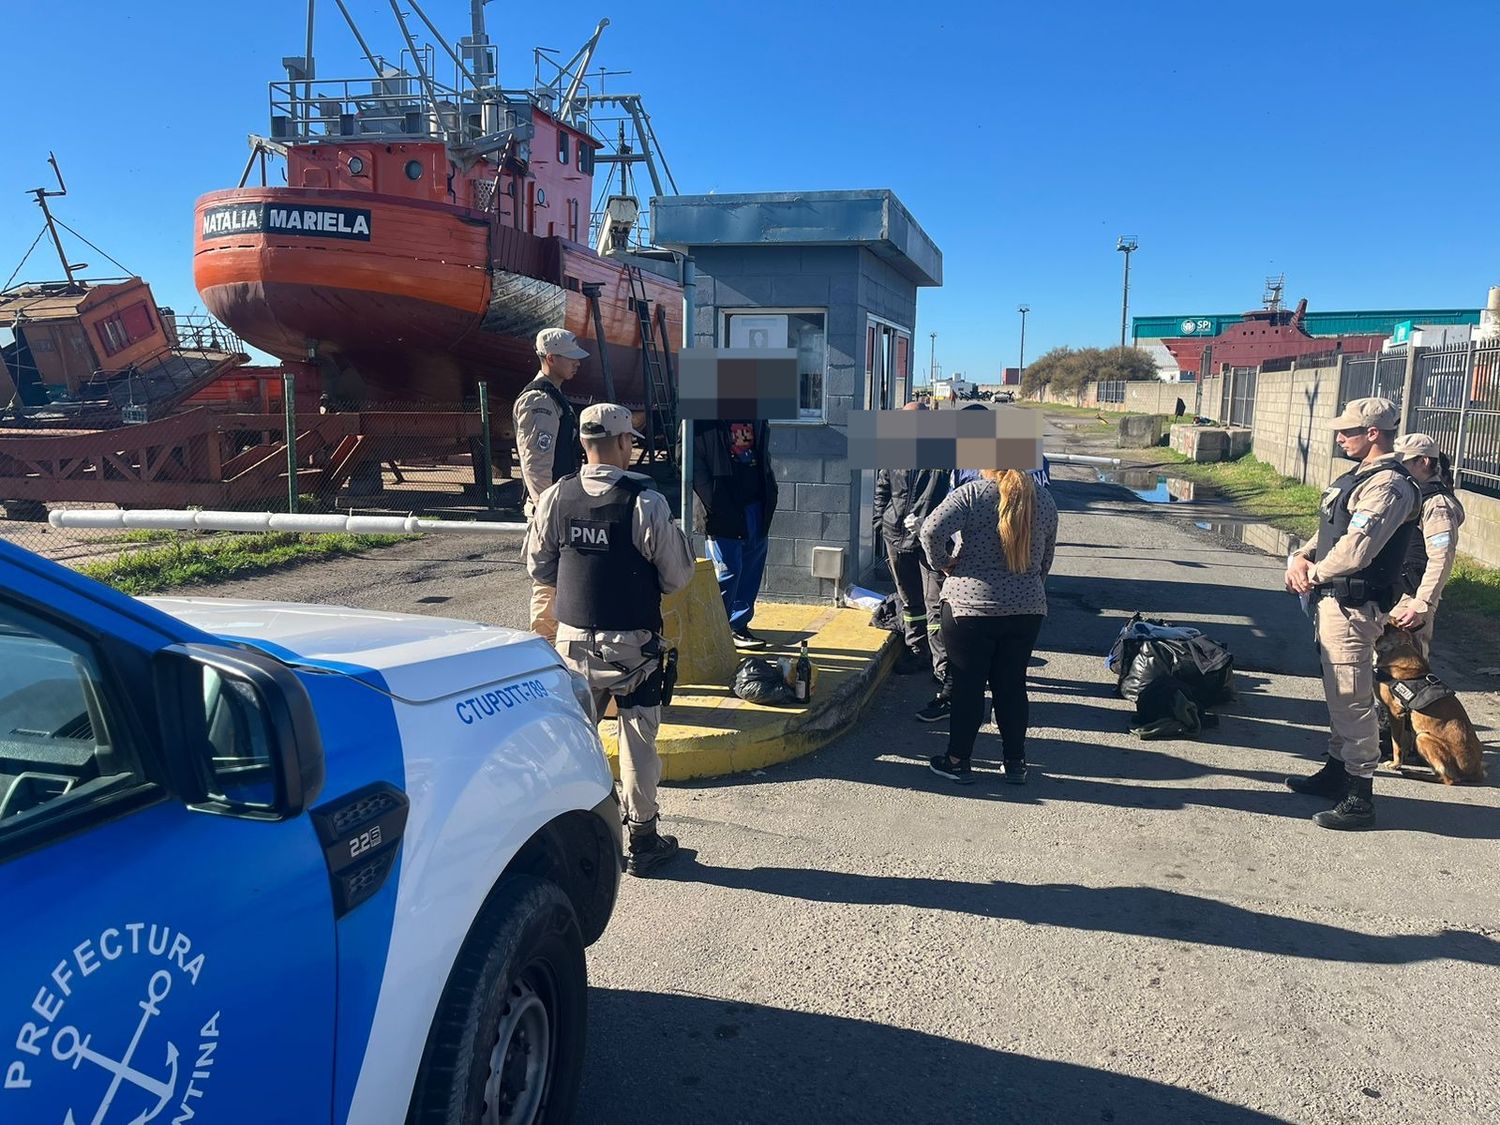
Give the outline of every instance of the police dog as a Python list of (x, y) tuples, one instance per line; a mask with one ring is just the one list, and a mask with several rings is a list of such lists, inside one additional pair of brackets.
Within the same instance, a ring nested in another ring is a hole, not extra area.
[[(1377, 678), (1377, 694), (1390, 715), (1393, 750), (1392, 767), (1400, 770), (1404, 759), (1414, 751), (1433, 769), (1444, 784), (1468, 783), (1477, 784), (1484, 780), (1481, 743), (1461, 701), (1456, 695), (1448, 695), (1421, 712), (1407, 710), (1397, 698), (1389, 681)], [(1417, 649), (1409, 633), (1394, 626), (1388, 626), (1376, 645), (1376, 665), (1381, 676), (1399, 680), (1417, 680), (1429, 674), (1430, 668)]]

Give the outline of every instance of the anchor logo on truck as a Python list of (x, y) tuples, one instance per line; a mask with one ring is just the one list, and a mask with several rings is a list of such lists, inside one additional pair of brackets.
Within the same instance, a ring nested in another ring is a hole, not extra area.
[[(117, 1059), (92, 1047), (93, 1037), (70, 1025), (59, 1028), (52, 1039), (51, 1052), (58, 1062), (70, 1062), (75, 1072), (84, 1061), (101, 1068), (112, 1076), (103, 1099), (90, 1120), (90, 1125), (104, 1125), (112, 1105), (123, 1084), (128, 1083), (157, 1099), (153, 1108), (148, 1108), (132, 1119), (130, 1125), (145, 1125), (157, 1117), (172, 1099), (176, 1089), (179, 1067), (179, 1049), (170, 1039), (166, 1044), (164, 1069), (165, 1077), (159, 1077), (136, 1067), (133, 1059), (152, 1019), (161, 1014), (161, 1005), (171, 991), (172, 977), (167, 970), (156, 970), (147, 984), (145, 999), (139, 1002), (142, 1014), (122, 1057)], [(64, 1125), (78, 1125), (71, 1108), (64, 1117)]]

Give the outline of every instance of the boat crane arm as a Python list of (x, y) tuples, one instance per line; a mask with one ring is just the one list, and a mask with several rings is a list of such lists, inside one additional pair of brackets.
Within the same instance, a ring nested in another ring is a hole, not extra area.
[(562, 69), (564, 73), (573, 70), (573, 78), (562, 100), (558, 118), (566, 122), (570, 120), (572, 108), (579, 88), (604, 30), (611, 22), (605, 18), (600, 21), (591, 37)]

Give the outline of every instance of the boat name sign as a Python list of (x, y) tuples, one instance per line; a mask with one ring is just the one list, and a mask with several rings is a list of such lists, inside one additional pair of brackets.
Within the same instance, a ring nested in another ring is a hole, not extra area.
[(317, 208), (293, 207), (269, 203), (244, 203), (207, 208), (202, 215), (201, 238), (206, 239), (220, 238), (249, 233), (347, 239), (369, 241), (371, 237), (371, 213), (368, 209), (323, 207)]

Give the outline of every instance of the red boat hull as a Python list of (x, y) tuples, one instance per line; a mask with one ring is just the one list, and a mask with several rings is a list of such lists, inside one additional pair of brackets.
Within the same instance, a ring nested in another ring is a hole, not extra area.
[[(603, 400), (606, 390), (593, 315), (579, 287), (599, 282), (604, 341), (616, 400), (637, 410), (645, 405), (638, 325), (625, 266), (561, 238), (526, 235), (467, 208), (353, 191), (259, 188), (211, 193), (197, 202), (194, 279), (210, 311), (250, 344), (285, 361), (305, 360), (313, 349), (330, 393), (359, 406), (409, 402), (457, 404), (474, 395), (477, 382), (486, 380), (497, 399), (508, 400), (536, 374), (535, 332), (562, 326), (573, 331), (591, 354), (567, 392), (580, 401)], [(681, 289), (647, 271), (647, 297), (666, 311), (669, 341), (681, 340)]]

